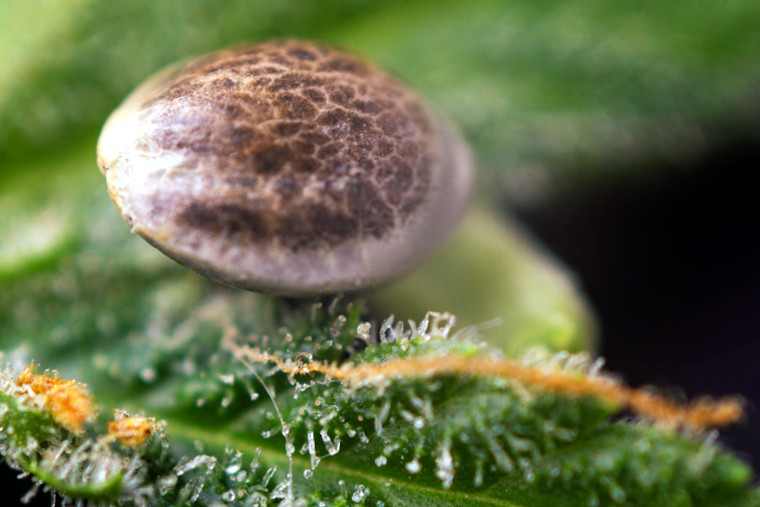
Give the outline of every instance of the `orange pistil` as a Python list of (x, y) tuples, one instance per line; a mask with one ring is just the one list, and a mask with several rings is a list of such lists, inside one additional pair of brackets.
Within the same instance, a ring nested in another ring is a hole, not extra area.
[(15, 383), (22, 388), (28, 388), (33, 394), (42, 397), (44, 408), (49, 411), (57, 423), (70, 431), (77, 433), (81, 432), (84, 423), (91, 421), (95, 416), (95, 409), (90, 395), (86, 393), (84, 385), (74, 380), (59, 378), (57, 373), (49, 374), (38, 374), (34, 373), (36, 366), (29, 366), (18, 375)]
[(152, 419), (140, 416), (130, 416), (107, 422), (107, 431), (110, 436), (120, 441), (123, 446), (130, 447), (136, 447), (146, 442), (151, 436), (155, 430), (156, 424)]
[(696, 431), (710, 427), (723, 426), (737, 422), (743, 414), (741, 401), (737, 398), (726, 398), (718, 400), (699, 399), (688, 405), (681, 404), (646, 390), (631, 388), (608, 376), (561, 371), (543, 366), (528, 365), (515, 361), (485, 357), (466, 357), (452, 354), (435, 357), (416, 357), (392, 360), (378, 364), (348, 365), (338, 367), (315, 362), (304, 363), (288, 361), (255, 349), (237, 351), (244, 357), (254, 362), (273, 362), (284, 372), (292, 374), (321, 374), (352, 383), (379, 384), (392, 378), (430, 376), (438, 374), (448, 374), (482, 376), (492, 376), (516, 381), (524, 385), (572, 395), (597, 397), (612, 403), (621, 409), (630, 409), (640, 415), (670, 428), (683, 428)]

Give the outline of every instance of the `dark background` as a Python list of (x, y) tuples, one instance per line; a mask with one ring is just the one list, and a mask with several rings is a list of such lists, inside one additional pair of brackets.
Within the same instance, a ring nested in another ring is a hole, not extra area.
[[(760, 399), (760, 235), (757, 188), (754, 183), (760, 164), (760, 150), (750, 138), (711, 151), (690, 167), (656, 167), (647, 171), (648, 177), (607, 182), (581, 191), (569, 190), (543, 204), (519, 208), (516, 212), (529, 228), (575, 271), (597, 313), (603, 338), (600, 353), (607, 358), (608, 369), (622, 374), (630, 385), (654, 384), (677, 396), (742, 394), (748, 402), (745, 421), (722, 432), (721, 441), (757, 468), (760, 459), (760, 431), (758, 427)], [(11, 505), (30, 488), (30, 481), (15, 481), (15, 472), (2, 467), (2, 505)], [(30, 505), (49, 506), (48, 495), (40, 492)]]
[(533, 232), (575, 271), (596, 311), (603, 337), (599, 353), (607, 359), (607, 369), (621, 374), (631, 386), (657, 385), (666, 393), (690, 399), (702, 395), (718, 396), (740, 394), (746, 399), (746, 420), (721, 432), (721, 441), (758, 469), (760, 461), (760, 435), (758, 407), (760, 403), (760, 215), (756, 179), (760, 170), (760, 140), (748, 138), (712, 150), (690, 167), (649, 167), (647, 178), (605, 184), (592, 190), (569, 192), (546, 205), (518, 210), (518, 214)]

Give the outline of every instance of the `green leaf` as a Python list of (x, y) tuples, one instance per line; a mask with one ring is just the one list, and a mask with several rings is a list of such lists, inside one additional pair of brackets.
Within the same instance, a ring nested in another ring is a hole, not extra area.
[[(49, 250), (51, 262), (24, 269), (24, 275), (5, 277), (0, 294), (0, 346), (10, 367), (1, 378), (0, 450), (12, 464), (68, 498), (128, 505), (207, 505), (220, 502), (245, 505), (295, 498), (310, 504), (410, 505), (417, 504), (535, 506), (605, 504), (646, 505), (748, 505), (757, 500), (750, 469), (709, 438), (609, 420), (620, 408), (617, 401), (594, 394), (579, 396), (477, 369), (403, 372), (404, 361), (427, 360), (444, 365), (453, 359), (503, 361), (498, 353), (465, 328), (457, 332), (449, 315), (431, 314), (413, 327), (373, 317), (354, 301), (294, 304), (218, 286), (172, 263), (130, 234), (106, 196), (91, 157), (89, 140), (83, 148), (60, 156), (58, 167), (67, 167), (72, 224), (61, 232), (75, 248)], [(21, 393), (13, 376), (31, 361), (87, 384), (100, 408), (100, 418), (77, 435), (59, 426), (55, 409), (40, 398)], [(2, 201), (8, 213), (30, 209), (32, 216), (62, 204), (53, 198), (65, 186), (55, 178), (36, 178), (40, 171), (8, 178), (14, 200)], [(115, 408), (161, 420), (146, 443), (133, 449), (106, 435), (105, 423)], [(527, 355), (522, 364), (566, 379), (595, 378), (599, 364), (585, 355)], [(546, 277), (541, 289), (551, 301), (551, 277)], [(532, 251), (513, 235), (515, 252)], [(540, 259), (527, 252), (528, 266), (540, 266)], [(556, 289), (566, 295), (564, 281)]]
[(755, 132), (757, 81), (760, 71), (760, 36), (753, 21), (760, 16), (760, 6), (753, 0), (734, 0), (730, 5), (692, 0), (617, 2), (586, 0), (574, 2), (549, 1), (445, 0), (432, 5), (424, 0), (374, 2), (359, 0), (253, 2), (232, 0), (219, 9), (217, 2), (74, 0), (63, 2), (10, 0), (0, 9), (0, 119), (0, 153), (17, 158), (43, 145), (70, 140), (103, 124), (106, 116), (131, 88), (164, 65), (232, 43), (278, 36), (316, 37), (342, 44), (380, 62), (416, 86), (463, 129), (473, 144), (482, 169), (492, 175), (511, 170), (519, 175), (507, 181), (519, 198), (527, 181), (543, 181), (544, 169), (615, 174), (638, 160), (655, 157), (677, 163), (688, 160), (732, 130)]
[[(221, 8), (217, 1), (12, 0), (0, 3), (0, 289), (0, 359), (9, 365), (0, 374), (0, 452), (7, 462), (68, 499), (118, 505), (266, 505), (286, 500), (315, 505), (506, 505), (517, 506), (632, 505), (760, 506), (751, 468), (715, 442), (714, 433), (676, 431), (640, 421), (614, 420), (622, 405), (599, 390), (580, 395), (484, 370), (430, 367), (504, 360), (506, 350), (531, 371), (553, 375), (559, 386), (597, 377), (598, 364), (586, 356), (545, 351), (592, 345), (593, 323), (573, 280), (513, 223), (480, 209), (468, 218), (460, 235), (419, 273), (372, 296), (369, 306), (353, 300), (294, 303), (219, 287), (174, 264), (128, 233), (109, 200), (94, 164), (95, 132), (127, 91), (163, 65), (232, 43), (275, 36), (304, 36), (328, 40), (367, 54), (411, 83), (466, 132), (489, 186), (503, 174), (513, 195), (539, 190), (549, 171), (615, 174), (636, 160), (658, 156), (677, 163), (720, 137), (714, 132), (745, 128), (757, 114), (750, 106), (759, 69), (758, 3), (746, 0), (731, 3), (658, 2), (442, 0), (433, 7), (426, 0), (228, 1)], [(18, 384), (15, 376), (31, 361), (87, 384), (100, 408), (100, 417), (75, 434), (60, 423), (60, 406)], [(117, 408), (146, 419), (151, 436), (135, 448), (108, 431), (107, 421)], [(480, 331), (491, 345), (481, 342), (477, 327), (497, 317), (502, 325)], [(457, 313), (461, 327), (453, 328), (450, 314), (424, 314), (430, 309)], [(427, 367), (401, 373), (418, 360)], [(398, 321), (411, 318), (421, 322), (403, 327)], [(545, 352), (522, 355), (536, 344)]]
[(0, 157), (16, 159), (40, 148), (70, 141), (101, 126), (107, 115), (133, 87), (158, 69), (180, 59), (210, 51), (230, 44), (298, 33), (306, 36), (329, 24), (347, 21), (355, 15), (374, 8), (375, 2), (331, 0), (317, 3), (301, 0), (278, 2), (251, 2), (247, 0), (230, 0), (221, 9), (215, 0), (154, 2), (149, 0), (120, 1), (102, 0), (36, 1), (10, 0), (0, 6), (0, 84)]
[[(356, 305), (343, 315), (316, 307), (288, 310), (275, 319), (281, 328), (274, 330), (261, 314), (253, 321), (246, 316), (261, 300), (211, 289), (201, 298), (207, 302), (191, 320), (154, 314), (143, 321), (125, 343), (70, 342), (68, 347), (91, 352), (68, 360), (68, 367), (81, 370), (92, 382), (98, 401), (143, 411), (165, 420), (166, 436), (159, 432), (149, 446), (132, 451), (102, 444), (103, 438), (71, 436), (43, 439), (24, 459), (13, 462), (66, 496), (131, 505), (144, 498), (151, 504), (210, 504), (220, 501), (242, 506), (253, 497), (274, 500), (291, 496), (312, 502), (404, 505), (416, 502), (452, 505), (587, 505), (589, 501), (631, 505), (722, 505), (724, 501), (742, 502), (755, 493), (746, 488), (752, 473), (709, 439), (702, 441), (644, 426), (608, 422), (615, 406), (597, 397), (578, 397), (472, 371), (468, 376), (437, 373), (397, 374), (391, 366), (382, 373), (361, 374), (361, 368), (417, 358), (481, 355), (483, 345), (464, 337), (451, 338), (448, 317), (430, 316), (409, 335), (389, 323), (381, 330), (382, 340), (357, 353), (356, 334), (363, 327)], [(355, 348), (349, 362), (360, 375), (352, 381), (301, 369), (294, 374), (255, 359), (254, 351), (262, 347), (290, 366), (325, 365)], [(558, 375), (594, 376), (596, 367), (579, 355), (530, 360), (533, 366)], [(27, 420), (18, 417), (21, 403), (12, 398), (2, 416), (3, 451), (11, 457), (20, 455), (13, 436), (27, 430)], [(157, 318), (168, 325), (165, 343), (153, 344)], [(153, 354), (156, 349), (164, 350), (164, 359)], [(78, 449), (67, 456), (63, 447)], [(45, 459), (62, 453), (66, 459)], [(108, 470), (99, 476), (88, 470)], [(40, 412), (35, 417), (52, 423)], [(135, 354), (147, 358), (138, 364)]]
[(678, 164), (693, 159), (702, 150), (731, 132), (757, 132), (757, 81), (760, 76), (760, 64), (755, 56), (760, 50), (760, 36), (752, 21), (760, 16), (760, 5), (750, 0), (733, 1), (730, 6), (686, 0), (667, 1), (609, 2), (604, 0), (560, 1), (518, 1), (478, 0), (463, 2), (453, 1), (437, 2), (434, 9), (425, 1), (389, 5), (381, 12), (361, 19), (337, 34), (339, 40), (362, 50), (415, 84), (462, 127), (474, 145), (481, 167), (489, 173), (516, 172), (507, 182), (517, 199), (547, 178), (546, 170), (576, 178), (585, 173), (618, 175), (637, 161), (655, 158)]
[(512, 354), (537, 346), (542, 346), (554, 350), (587, 350), (594, 345), (596, 330), (591, 312), (575, 281), (562, 266), (530, 238), (515, 222), (497, 217), (486, 209), (476, 209), (470, 213), (452, 240), (421, 268), (399, 282), (378, 290), (369, 296), (373, 308), (380, 312), (393, 315), (402, 320), (416, 318), (430, 308), (455, 312), (460, 326), (479, 326), (481, 335), (491, 343)]

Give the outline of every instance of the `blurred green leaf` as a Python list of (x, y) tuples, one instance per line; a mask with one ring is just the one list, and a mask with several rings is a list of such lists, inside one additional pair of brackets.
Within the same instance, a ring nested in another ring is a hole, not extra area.
[(302, 33), (313, 33), (320, 27), (343, 21), (373, 7), (376, 3), (362, 0), (317, 2), (299, 1), (274, 2), (226, 1), (223, 8), (214, 0), (156, 2), (145, 0), (128, 1), (82, 0), (64, 2), (11, 0), (0, 6), (0, 110), (0, 154), (4, 157), (20, 157), (42, 146), (65, 142), (99, 127), (107, 115), (133, 87), (160, 68), (181, 59), (237, 42)]
[(56, 2), (12, 0), (0, 6), (0, 122), (0, 154), (19, 157), (37, 147), (65, 141), (100, 126), (108, 113), (130, 89), (159, 68), (174, 61), (236, 42), (279, 36), (315, 37), (339, 43), (377, 60), (416, 86), (467, 132), (483, 168), (493, 172), (516, 170), (531, 174), (545, 168), (613, 171), (642, 158), (661, 157), (676, 162), (693, 156), (728, 129), (747, 129), (757, 118), (757, 86), (760, 75), (760, 36), (753, 20), (760, 18), (760, 4), (750, 0), (737, 0), (727, 4), (691, 0), (622, 2), (587, 0), (575, 2), (474, 0), (469, 2), (416, 0), (376, 2), (356, 0), (256, 2), (230, 0), (222, 8), (214, 1), (118, 2), (102, 0)]
[(543, 250), (516, 224), (483, 209), (476, 209), (471, 212), (451, 241), (420, 268), (397, 283), (378, 289), (368, 296), (375, 311), (394, 315), (401, 320), (416, 319), (430, 308), (456, 313), (458, 325), (479, 327), (479, 333), (492, 344), (512, 355), (540, 346), (553, 350), (590, 350), (595, 344), (596, 332), (593, 315), (573, 277)]
[[(51, 284), (11, 286), (2, 298), (3, 321), (12, 325), (13, 335), (2, 329), (3, 347), (20, 364), (32, 357), (88, 382), (103, 410), (102, 421), (78, 436), (57, 426), (35, 400), (13, 383), (13, 370), (0, 373), (0, 449), (10, 462), (67, 497), (127, 505), (246, 505), (298, 498), (312, 505), (408, 505), (412, 504), (540, 506), (611, 505), (747, 505), (757, 500), (757, 491), (747, 487), (752, 475), (748, 467), (710, 441), (644, 425), (608, 421), (617, 407), (603, 399), (554, 391), (473, 371), (468, 375), (434, 373), (370, 375), (354, 385), (316, 372), (290, 374), (270, 363), (251, 360), (248, 351), (263, 351), (290, 365), (335, 364), (339, 359), (359, 367), (415, 358), (488, 357), (487, 348), (471, 336), (451, 337), (448, 316), (429, 316), (408, 334), (390, 320), (381, 330), (382, 342), (369, 343), (359, 307), (350, 305), (339, 312), (316, 305), (285, 309), (268, 298), (214, 286), (183, 270), (164, 269), (150, 273), (115, 272), (92, 256), (61, 273), (39, 274), (65, 285), (65, 293), (42, 292)], [(165, 425), (145, 446), (132, 450), (111, 443), (102, 434), (103, 420), (116, 408), (161, 418)], [(584, 356), (561, 355), (525, 358), (524, 363), (545, 372), (572, 378), (597, 376), (597, 365)]]

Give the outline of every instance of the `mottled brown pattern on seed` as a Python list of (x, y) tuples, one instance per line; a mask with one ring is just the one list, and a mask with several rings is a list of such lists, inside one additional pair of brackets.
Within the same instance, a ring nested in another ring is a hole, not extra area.
[(227, 236), (243, 242), (270, 243), (296, 251), (306, 248), (329, 248), (356, 237), (382, 237), (403, 224), (428, 197), (431, 166), (437, 162), (431, 152), (431, 137), (434, 133), (433, 119), (427, 107), (393, 78), (360, 59), (321, 45), (296, 41), (282, 41), (220, 52), (190, 63), (167, 78), (142, 105), (153, 114), (157, 134), (150, 149), (178, 152), (188, 157), (187, 170), (210, 175), (209, 185), (219, 198), (189, 203), (178, 215), (178, 225), (195, 227)]

